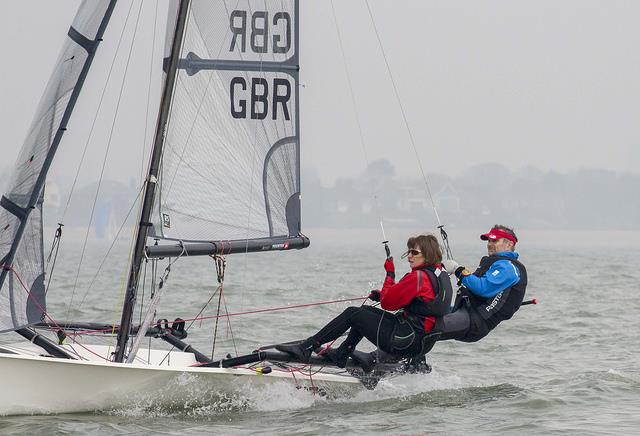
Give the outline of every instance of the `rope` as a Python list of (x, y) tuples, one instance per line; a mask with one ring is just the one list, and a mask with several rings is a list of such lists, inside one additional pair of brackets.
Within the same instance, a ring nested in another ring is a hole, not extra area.
[(130, 208), (122, 222), (108, 249), (102, 259), (100, 264), (97, 269), (78, 306), (78, 307), (82, 307), (84, 303), (86, 298), (91, 290), (101, 272), (104, 265), (109, 257), (110, 254), (121, 234), (139, 199), (143, 191), (144, 186), (141, 186), (136, 197), (133, 201)]
[[(366, 301), (369, 296), (360, 297), (317, 302), (290, 306), (286, 306), (263, 309), (256, 309), (247, 311), (214, 315), (202, 317), (198, 315), (206, 308), (206, 305), (202, 308), (197, 316), (193, 318), (183, 319), (183, 321), (192, 323), (184, 329), (187, 330), (197, 321), (203, 321), (218, 318), (224, 318), (261, 313), (273, 312), (294, 309), (310, 307), (354, 301)], [(106, 329), (88, 331), (76, 332), (77, 335), (86, 334), (100, 334), (113, 331), (113, 328), (104, 328)], [(208, 304), (219, 290), (219, 288), (212, 295), (207, 303)]]
[(414, 152), (418, 166), (420, 170), (426, 189), (429, 198), (438, 224), (443, 240), (448, 257), (451, 258), (451, 252), (446, 234), (435, 204), (427, 174), (424, 169), (415, 143), (414, 137), (409, 124), (399, 93), (379, 34), (368, 0), (365, 1), (368, 12), (386, 68), (389, 77), (392, 85), (393, 91), (399, 107), (405, 127), (409, 137), (410, 143)]
[[(224, 256), (220, 255), (209, 255), (214, 261), (216, 270), (217, 278), (219, 285), (218, 301), (216, 314), (219, 316), (216, 318), (213, 338), (212, 343), (211, 359), (213, 360), (217, 338), (218, 327), (219, 323), (219, 319), (221, 304), (223, 296), (223, 286), (226, 263)], [(226, 308), (226, 301), (225, 306)]]
[(214, 357), (214, 353), (216, 344), (217, 336), (220, 314), (220, 310), (222, 298), (223, 289), (222, 284), (219, 288), (218, 298), (217, 311), (217, 315), (215, 318), (215, 324), (213, 337), (212, 344), (211, 359), (215, 358)]
[(133, 2), (132, 2), (127, 13), (124, 25), (121, 32), (109, 70), (93, 120), (83, 150), (76, 172), (69, 195), (60, 220), (63, 223), (70, 205), (71, 199), (75, 191), (75, 189), (78, 179), (89, 145), (91, 141), (98, 117), (102, 107), (108, 84), (109, 84), (115, 65), (115, 61), (120, 49), (124, 36), (125, 32), (133, 6)]
[[(228, 335), (230, 335), (235, 353), (237, 355), (239, 354), (238, 351), (234, 333), (232, 328), (231, 321), (229, 317), (227, 317), (227, 323)], [(225, 313), (229, 314), (228, 313), (228, 308), (225, 296), (224, 295), (222, 296), (224, 305)]]
[[(140, 161), (140, 178), (141, 184), (144, 184), (145, 174), (145, 161), (144, 156), (146, 156), (147, 140), (146, 140), (148, 132), (152, 90), (154, 67), (153, 69), (154, 61), (154, 55), (156, 48), (156, 39), (158, 19), (159, 18), (158, 9), (158, 2), (154, 2), (155, 6), (155, 12), (153, 30), (153, 37), (151, 45), (150, 55), (149, 70), (145, 116), (145, 123), (143, 137), (146, 139), (142, 141), (142, 158)], [(151, 136), (149, 141), (153, 142), (153, 138)]]
[[(362, 127), (358, 113), (357, 106), (353, 89), (353, 85), (350, 72), (347, 66), (346, 56), (343, 44), (342, 37), (338, 23), (333, 0), (331, 0), (331, 7), (338, 40), (342, 59), (347, 80), (352, 107), (354, 113), (359, 135), (359, 138), (367, 169), (370, 165), (370, 161), (368, 155)], [(374, 185), (372, 185), (371, 195), (378, 211), (379, 219), (382, 230), (385, 247), (388, 242), (384, 233), (384, 225), (383, 227), (384, 218), (382, 213), (382, 209), (378, 195)]]
[(443, 244), (445, 248), (445, 252), (448, 259), (452, 259), (453, 257), (450, 247), (448, 237), (448, 235), (444, 228), (444, 224), (437, 227), (440, 231), (441, 238), (443, 242)]
[[(67, 316), (72, 306), (76, 291), (88, 241), (89, 233), (94, 216), (97, 202), (102, 184), (107, 161), (118, 116), (117, 116), (123, 95), (125, 78), (126, 78), (132, 54), (135, 38), (138, 28), (140, 17), (141, 4), (135, 24), (133, 36), (130, 46), (123, 77), (120, 86), (120, 90), (116, 104), (115, 113), (111, 125), (97, 186), (96, 193), (94, 197), (86, 233), (83, 244), (71, 296), (68, 309)], [(127, 21), (120, 37), (122, 39), (133, 3), (132, 3), (127, 16)], [(119, 41), (117, 49), (119, 51), (120, 43)]]
[(53, 258), (53, 263), (51, 264), (51, 268), (48, 273), (48, 277), (47, 284), (45, 291), (45, 295), (47, 295), (50, 286), (58, 255), (62, 234), (62, 227), (65, 226), (61, 223), (58, 223), (58, 228), (56, 229), (50, 252), (47, 258), (46, 266), (47, 270), (55, 249), (55, 254)]
[(309, 307), (346, 302), (366, 300), (368, 296), (360, 297), (327, 301), (295, 305), (291, 306), (285, 306), (263, 309), (258, 309), (221, 315), (202, 317), (198, 317), (191, 319), (187, 319), (184, 321), (201, 321), (209, 319), (238, 316), (260, 313), (265, 313), (293, 309)]
[[(48, 318), (55, 327), (55, 329), (49, 328), (57, 333), (60, 332), (64, 333), (64, 329), (53, 319), (32, 294), (28, 289), (20, 276), (13, 266), (9, 265), (1, 265), (0, 268), (11, 271), (15, 276), (20, 284), (22, 288), (27, 294), (27, 298), (31, 300), (37, 307), (42, 313), (42, 319)], [(78, 342), (72, 339), (74, 343), (75, 343), (90, 353), (106, 361), (109, 361), (105, 357), (101, 356), (92, 350)], [(83, 358), (82, 357), (78, 355), (79, 358)]]

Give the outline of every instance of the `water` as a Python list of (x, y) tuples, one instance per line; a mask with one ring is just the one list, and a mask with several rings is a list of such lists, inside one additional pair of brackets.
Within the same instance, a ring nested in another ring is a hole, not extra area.
[[(218, 432), (224, 434), (259, 433), (306, 434), (391, 432), (398, 433), (509, 434), (517, 433), (634, 434), (640, 426), (640, 385), (638, 325), (640, 271), (636, 270), (640, 252), (633, 241), (569, 243), (548, 238), (544, 241), (523, 238), (519, 250), (531, 276), (527, 298), (537, 297), (539, 305), (523, 307), (512, 320), (502, 324), (483, 341), (473, 344), (450, 342), (438, 343), (428, 357), (435, 370), (430, 375), (406, 375), (382, 381), (374, 391), (362, 391), (354, 397), (330, 399), (294, 389), (286, 383), (239, 393), (231, 399), (205, 395), (206, 401), (197, 401), (199, 385), (191, 385), (195, 400), (163, 408), (157, 407), (152, 400), (125, 407), (82, 414), (0, 417), (0, 430), (3, 434), (30, 433), (53, 434), (127, 434), (136, 433), (193, 434)], [(229, 312), (364, 296), (383, 279), (381, 246), (370, 238), (357, 242), (316, 237), (310, 249), (297, 252), (228, 257), (225, 286)], [(49, 310), (58, 317), (116, 322), (125, 257), (112, 253), (89, 295), (83, 292), (105, 250), (101, 244), (89, 245), (73, 300), (75, 309), (67, 312), (79, 257), (60, 263), (56, 271), (57, 283), (51, 287)], [(313, 333), (348, 304), (336, 304), (231, 318), (231, 328), (221, 325), (222, 337), (216, 353), (235, 350), (247, 352), (257, 345), (297, 339)], [(212, 262), (208, 259), (179, 260), (170, 273), (160, 315), (169, 319), (195, 316), (217, 286)], [(453, 246), (458, 261), (472, 266), (484, 252), (483, 243), (467, 240)], [(211, 351), (212, 320), (193, 325), (188, 341), (207, 353)], [(395, 253), (401, 252), (403, 232), (391, 243)], [(204, 313), (209, 316), (216, 310), (213, 303)], [(68, 243), (64, 250), (78, 249), (77, 244)], [(406, 268), (398, 259), (398, 271)]]

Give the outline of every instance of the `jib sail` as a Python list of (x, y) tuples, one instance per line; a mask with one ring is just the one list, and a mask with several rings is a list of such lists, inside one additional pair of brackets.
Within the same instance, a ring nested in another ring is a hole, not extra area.
[(40, 321), (46, 308), (44, 278), (42, 211), (43, 188), (47, 172), (63, 134), (97, 47), (115, 4), (115, 0), (85, 0), (81, 5), (68, 32), (68, 36), (38, 107), (13, 171), (8, 189), (0, 202), (0, 331), (14, 330)]

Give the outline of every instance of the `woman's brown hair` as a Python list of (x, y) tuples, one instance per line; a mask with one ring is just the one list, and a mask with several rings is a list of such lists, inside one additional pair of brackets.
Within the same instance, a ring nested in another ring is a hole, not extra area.
[(407, 242), (407, 249), (412, 249), (418, 247), (425, 257), (425, 263), (428, 265), (434, 265), (442, 262), (442, 252), (437, 239), (434, 235), (429, 234), (425, 235), (419, 235), (414, 237), (410, 237)]

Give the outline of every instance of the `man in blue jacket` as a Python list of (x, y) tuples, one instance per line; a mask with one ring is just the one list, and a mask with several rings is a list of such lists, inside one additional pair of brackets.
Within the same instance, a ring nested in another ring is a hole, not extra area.
[(466, 342), (475, 342), (484, 337), (501, 322), (511, 318), (519, 308), (524, 298), (527, 282), (527, 273), (525, 267), (518, 259), (519, 255), (515, 251), (515, 246), (518, 240), (513, 230), (503, 225), (495, 225), (489, 232), (479, 237), (487, 242), (488, 256), (483, 257), (478, 268), (473, 273), (450, 258), (442, 262), (447, 271), (456, 275), (461, 286), (459, 293), (460, 301), (456, 304), (457, 310), (437, 320), (435, 330), (443, 332), (439, 340), (454, 339)]

